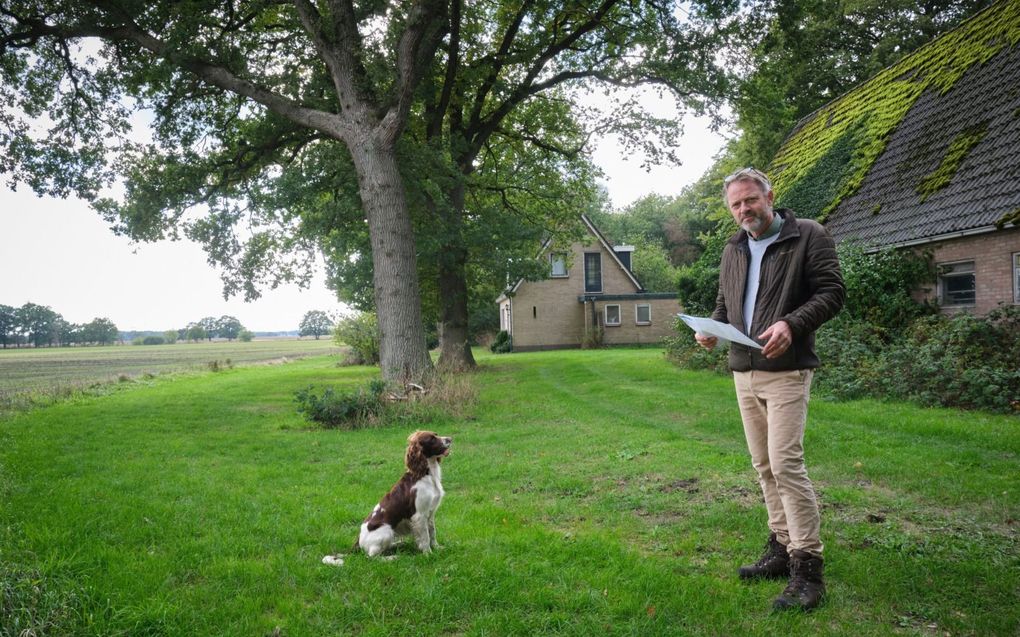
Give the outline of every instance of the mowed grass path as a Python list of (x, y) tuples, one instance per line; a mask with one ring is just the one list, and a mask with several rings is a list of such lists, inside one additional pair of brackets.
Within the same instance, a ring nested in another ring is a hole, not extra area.
[[(294, 411), (293, 392), (310, 384), (361, 384), (377, 372), (367, 368), (340, 368), (328, 357), (195, 376), (169, 377), (105, 396), (60, 403), (0, 421), (0, 582), (3, 592), (3, 634), (17, 634), (31, 619), (54, 634), (136, 635), (891, 635), (1015, 635), (1020, 628), (1020, 425), (1016, 418), (870, 402), (836, 403), (813, 400), (806, 444), (810, 473), (821, 493), (829, 602), (812, 614), (773, 614), (768, 609), (783, 583), (741, 584), (734, 575), (737, 564), (756, 558), (765, 538), (765, 513), (745, 449), (730, 378), (676, 370), (654, 349), (624, 349), (485, 356), (474, 378), (480, 399), (467, 416), (353, 432), (310, 430)], [(404, 440), (416, 426), (455, 436), (454, 451), (443, 467), (447, 495), (436, 522), (442, 550), (426, 557), (404, 547), (392, 563), (350, 554), (343, 568), (321, 565), (323, 554), (349, 551), (360, 522), (401, 473)]]

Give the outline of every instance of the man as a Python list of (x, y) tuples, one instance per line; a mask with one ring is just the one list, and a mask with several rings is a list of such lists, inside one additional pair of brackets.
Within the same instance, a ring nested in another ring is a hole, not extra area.
[[(812, 373), (820, 362), (814, 350), (814, 332), (841, 310), (846, 295), (834, 242), (825, 228), (814, 221), (797, 219), (790, 209), (773, 209), (774, 194), (768, 176), (750, 167), (737, 171), (724, 180), (723, 193), (727, 206), (740, 229), (728, 242), (723, 251), (717, 300), (712, 318), (731, 325), (764, 344), (761, 350), (735, 343), (730, 344), (729, 358), (748, 447), (765, 499), (770, 533), (763, 556), (755, 564), (739, 568), (740, 578), (790, 579), (785, 590), (774, 602), (775, 609), (799, 608), (807, 611), (818, 605), (825, 593), (819, 511), (815, 494), (804, 465), (803, 440)], [(717, 344), (717, 338), (694, 334), (698, 343), (709, 350)]]

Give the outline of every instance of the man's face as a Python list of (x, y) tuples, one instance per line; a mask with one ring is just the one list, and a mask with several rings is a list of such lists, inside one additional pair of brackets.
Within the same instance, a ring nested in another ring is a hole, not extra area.
[(736, 223), (756, 238), (770, 227), (773, 217), (772, 205), (775, 194), (771, 191), (765, 193), (757, 182), (749, 179), (744, 179), (730, 183), (726, 191), (727, 205)]

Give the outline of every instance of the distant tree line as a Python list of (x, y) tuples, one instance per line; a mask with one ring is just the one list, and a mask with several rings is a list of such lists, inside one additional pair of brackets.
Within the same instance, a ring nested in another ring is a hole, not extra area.
[(117, 342), (119, 335), (118, 327), (108, 318), (96, 318), (87, 324), (77, 324), (66, 321), (61, 315), (50, 308), (32, 303), (27, 303), (18, 308), (0, 304), (0, 343), (4, 349), (13, 346), (31, 345), (36, 347), (82, 345), (108, 345)]
[[(111, 345), (123, 340), (122, 333), (109, 318), (96, 318), (87, 324), (78, 324), (67, 321), (60, 314), (49, 307), (27, 302), (19, 308), (0, 304), (0, 344), (2, 348), (27, 346), (42, 347), (98, 345)], [(236, 317), (225, 315), (218, 318), (206, 317), (182, 328), (168, 330), (162, 333), (146, 332), (132, 338), (132, 344), (145, 345), (172, 344), (178, 341), (210, 341), (215, 338), (249, 341), (254, 337), (254, 333), (246, 329)]]

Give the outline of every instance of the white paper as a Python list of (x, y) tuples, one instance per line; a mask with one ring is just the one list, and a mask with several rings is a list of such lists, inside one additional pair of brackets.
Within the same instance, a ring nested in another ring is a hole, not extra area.
[(696, 317), (684, 314), (677, 314), (691, 329), (702, 335), (714, 336), (721, 339), (738, 343), (761, 350), (762, 346), (729, 324), (719, 322), (707, 317)]

